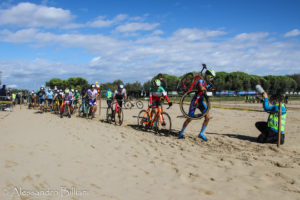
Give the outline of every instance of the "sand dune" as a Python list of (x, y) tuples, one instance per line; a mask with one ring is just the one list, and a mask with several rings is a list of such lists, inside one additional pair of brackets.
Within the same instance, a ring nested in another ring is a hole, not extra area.
[[(178, 105), (166, 110), (172, 118), (173, 130), (173, 135), (166, 137), (139, 130), (136, 125), (138, 109), (124, 110), (125, 121), (121, 127), (105, 123), (105, 106), (104, 101), (101, 115), (95, 119), (89, 120), (76, 117), (60, 119), (57, 115), (48, 113), (40, 114), (33, 110), (16, 107), (13, 112), (0, 112), (0, 161), (0, 199), (86, 199), (90, 200), (107, 199), (126, 199), (130, 200), (151, 199), (215, 199), (229, 200), (236, 199), (300, 199), (300, 137), (299, 112), (291, 112), (287, 114), (286, 143), (278, 149), (274, 144), (259, 144), (254, 141), (259, 134), (254, 125), (256, 121), (266, 121), (268, 114), (263, 112), (251, 112), (213, 108), (210, 113), (213, 117), (207, 129), (208, 142), (201, 141), (197, 136), (201, 128), (202, 120), (194, 120), (186, 130), (186, 139), (178, 140), (176, 136), (181, 127), (184, 120), (181, 116)], [(18, 194), (24, 192), (22, 196)]]

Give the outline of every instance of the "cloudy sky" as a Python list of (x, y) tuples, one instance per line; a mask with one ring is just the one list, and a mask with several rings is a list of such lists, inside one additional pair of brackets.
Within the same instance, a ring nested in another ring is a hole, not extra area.
[(52, 78), (84, 77), (90, 82), (106, 82), (120, 79), (125, 82), (146, 81), (159, 72), (177, 75), (181, 75), (187, 72), (200, 70), (201, 63), (205, 63), (217, 71), (241, 71), (252, 74), (263, 75), (280, 75), (300, 73), (300, 1), (296, 0), (170, 0), (83, 0), (62, 1), (56, 0), (32, 1), (0, 0), (0, 71), (2, 71), (2, 82), (12, 87), (32, 89), (36, 89)]

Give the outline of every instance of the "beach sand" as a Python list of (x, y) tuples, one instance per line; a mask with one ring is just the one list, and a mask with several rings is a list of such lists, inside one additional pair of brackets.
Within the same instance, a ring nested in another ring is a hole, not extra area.
[[(177, 135), (184, 121), (177, 104), (165, 111), (169, 113), (172, 119), (173, 134), (167, 137), (157, 135), (152, 132), (144, 132), (137, 128), (137, 116), (140, 110), (135, 108), (128, 110), (124, 109), (124, 122), (122, 126), (116, 126), (105, 122), (105, 104), (104, 100), (101, 115), (92, 120), (75, 117), (61, 119), (56, 115), (48, 113), (41, 114), (34, 110), (29, 110), (24, 107), (16, 106), (12, 112), (0, 112), (0, 200), (19, 199), (25, 200), (36, 199), (78, 199), (99, 200), (103, 199), (138, 200), (151, 200), (155, 199), (168, 200), (196, 199), (221, 200), (250, 199), (295, 200), (300, 198), (300, 113), (297, 109), (287, 114), (286, 131), (286, 143), (279, 148), (274, 144), (259, 144), (255, 142), (259, 133), (254, 124), (258, 121), (266, 121), (268, 116), (267, 112), (253, 112), (215, 108), (211, 109), (212, 118), (205, 132), (209, 142), (201, 141), (197, 136), (201, 128), (203, 120), (194, 120), (186, 130), (186, 138), (182, 140), (177, 139)], [(261, 104), (247, 104), (248, 106), (263, 110)], [(292, 103), (291, 107), (298, 108), (300, 104)], [(219, 101), (216, 105), (224, 105)], [(241, 103), (241, 107), (246, 104)]]

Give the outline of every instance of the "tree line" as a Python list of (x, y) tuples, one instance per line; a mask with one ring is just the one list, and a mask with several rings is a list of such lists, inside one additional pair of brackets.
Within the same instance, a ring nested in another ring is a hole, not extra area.
[[(260, 84), (267, 92), (274, 93), (278, 92), (282, 93), (287, 91), (291, 92), (300, 91), (300, 74), (296, 74), (283, 76), (275, 76), (271, 75), (265, 76), (250, 75), (246, 73), (242, 72), (233, 72), (229, 73), (225, 72), (217, 72), (213, 83), (217, 91), (227, 90), (234, 91), (244, 91), (255, 90), (255, 85)], [(46, 82), (46, 86), (53, 89), (55, 86), (60, 89), (71, 88), (79, 90), (90, 87), (90, 85), (87, 80), (81, 77), (73, 77), (66, 80), (62, 80), (57, 78), (54, 78)], [(149, 91), (152, 85), (153, 80), (157, 78), (155, 75), (152, 79), (147, 81), (143, 83), (137, 81), (132, 83), (125, 83), (119, 79), (112, 82), (102, 83), (101, 86), (101, 90), (105, 90), (110, 89), (113, 91), (117, 89), (119, 84), (123, 84), (127, 91)], [(180, 76), (176, 76), (167, 74), (163, 74), (164, 81), (166, 82), (166, 91), (176, 91), (177, 86), (178, 82), (184, 75)]]

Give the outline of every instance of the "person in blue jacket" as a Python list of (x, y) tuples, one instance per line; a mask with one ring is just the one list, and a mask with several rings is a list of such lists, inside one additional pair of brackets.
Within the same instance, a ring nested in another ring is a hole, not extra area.
[[(281, 103), (282, 112), (281, 117), (281, 131), (280, 129), (281, 134), (280, 143), (284, 144), (285, 140), (285, 136), (284, 132), (286, 123), (286, 107), (284, 103), (282, 102), (283, 98), (281, 94), (276, 94), (271, 96), (270, 99), (268, 97), (268, 95), (265, 91), (263, 94), (264, 99), (263, 106), (264, 110), (270, 113), (267, 122), (257, 122), (255, 125), (257, 129), (262, 133), (257, 137), (257, 142), (262, 143), (277, 143), (278, 139), (278, 124), (279, 118), (278, 116), (279, 106), (280, 101)], [(271, 105), (269, 105), (269, 99), (270, 101)]]

